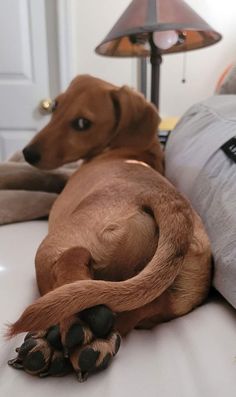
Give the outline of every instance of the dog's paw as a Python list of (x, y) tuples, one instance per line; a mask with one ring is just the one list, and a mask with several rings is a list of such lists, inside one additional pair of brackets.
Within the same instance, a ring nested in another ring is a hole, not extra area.
[(112, 358), (116, 355), (119, 349), (121, 341), (120, 335), (116, 332), (112, 332), (106, 339), (96, 339), (89, 344), (81, 347), (76, 347), (70, 357), (70, 359), (79, 382), (83, 382), (87, 379), (89, 375), (95, 372), (103, 370), (107, 368), (111, 362)]
[(74, 370), (79, 381), (85, 381), (89, 374), (107, 368), (113, 358), (119, 350), (121, 339), (120, 335), (114, 331), (114, 325), (115, 317), (109, 308), (103, 305), (100, 305), (87, 309), (77, 315), (62, 321), (59, 326), (55, 325), (47, 330), (36, 333), (28, 333), (22, 345), (16, 349), (18, 354), (15, 359), (9, 360), (8, 364), (17, 369), (23, 369), (30, 374), (42, 377), (50, 375), (53, 376), (62, 376)]
[(112, 311), (107, 307), (103, 305), (98, 305), (85, 310), (70, 318), (66, 319), (60, 323), (61, 339), (64, 347), (65, 355), (70, 354), (75, 346), (80, 346), (85, 345), (89, 343), (95, 338), (106, 338), (110, 334), (114, 327), (115, 317)]
[(25, 338), (23, 343), (20, 347), (16, 349), (17, 357), (8, 361), (9, 365), (16, 369), (24, 369), (28, 373), (32, 375), (38, 375), (42, 377), (47, 375), (58, 376), (62, 376), (72, 371), (72, 367), (69, 359), (65, 358), (63, 353), (60, 349), (62, 346), (60, 339), (59, 327), (55, 326), (46, 331), (42, 331), (37, 333), (28, 333)]
[(115, 316), (110, 309), (103, 305), (99, 305), (85, 310), (72, 318), (66, 320), (60, 324), (61, 334), (61, 338), (63, 343), (65, 356), (70, 358), (71, 363), (79, 381), (81, 382), (87, 379), (89, 374), (106, 368), (118, 351), (121, 343), (121, 337), (114, 329)]

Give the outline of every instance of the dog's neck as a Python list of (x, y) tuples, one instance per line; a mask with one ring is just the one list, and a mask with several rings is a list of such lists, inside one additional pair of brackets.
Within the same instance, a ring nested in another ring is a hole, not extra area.
[(135, 160), (140, 161), (147, 164), (158, 172), (163, 175), (164, 173), (164, 155), (157, 137), (150, 143), (150, 144), (147, 148), (143, 149), (141, 148), (131, 147), (107, 148), (101, 153), (95, 156), (85, 160), (85, 164), (92, 161), (97, 161), (117, 159)]

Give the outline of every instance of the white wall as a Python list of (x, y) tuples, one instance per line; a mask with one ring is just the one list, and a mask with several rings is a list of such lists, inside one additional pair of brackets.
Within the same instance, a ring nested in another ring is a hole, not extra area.
[(89, 73), (97, 76), (118, 85), (128, 84), (136, 87), (137, 83), (136, 60), (117, 58), (110, 58), (97, 55), (94, 51), (95, 47), (103, 40), (130, 2), (130, 0), (72, 0), (73, 16), (74, 44), (75, 59), (74, 74)]
[(223, 35), (223, 40), (219, 43), (211, 47), (187, 53), (187, 81), (185, 85), (181, 83), (182, 78), (183, 54), (173, 55), (169, 55), (164, 58), (162, 68), (161, 91), (161, 113), (163, 116), (170, 115), (180, 115), (193, 104), (212, 95), (214, 91), (217, 80), (227, 65), (236, 60), (236, 0), (187, 0), (188, 4), (194, 8), (212, 27)]
[[(224, 38), (220, 43), (208, 48), (187, 53), (187, 63), (186, 84), (182, 84), (183, 54), (164, 56), (161, 72), (161, 101), (160, 108), (162, 116), (170, 116), (180, 115), (193, 104), (213, 94), (215, 86), (219, 76), (227, 65), (236, 59), (236, 0), (186, 0), (213, 28), (223, 34)], [(110, 30), (121, 14), (130, 2), (130, 0), (71, 0), (73, 9), (73, 41), (74, 55), (73, 74), (84, 73), (91, 73), (119, 85), (124, 84), (137, 86), (137, 79), (136, 60), (101, 57), (93, 53), (94, 49)]]

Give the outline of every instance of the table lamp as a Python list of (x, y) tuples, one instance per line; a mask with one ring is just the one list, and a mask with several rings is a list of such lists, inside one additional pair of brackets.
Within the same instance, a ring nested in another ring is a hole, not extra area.
[(151, 101), (159, 108), (159, 101), (160, 65), (162, 61), (162, 55), (193, 50), (209, 46), (218, 42), (222, 37), (219, 33), (213, 30), (187, 3), (182, 0), (133, 0), (114, 26), (102, 42), (95, 49), (96, 53), (105, 56), (128, 57), (150, 57), (151, 65)]

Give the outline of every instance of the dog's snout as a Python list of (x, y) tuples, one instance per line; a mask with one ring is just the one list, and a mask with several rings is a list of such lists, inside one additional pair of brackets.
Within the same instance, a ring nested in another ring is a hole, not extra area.
[(40, 161), (41, 157), (39, 152), (34, 148), (29, 146), (30, 147), (25, 147), (23, 150), (23, 154), (26, 161), (31, 164), (34, 165), (36, 164)]

